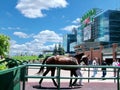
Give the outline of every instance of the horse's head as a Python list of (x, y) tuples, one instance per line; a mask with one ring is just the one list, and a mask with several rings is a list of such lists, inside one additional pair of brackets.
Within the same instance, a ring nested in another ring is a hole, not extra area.
[(78, 54), (74, 56), (78, 61), (79, 65), (82, 61), (83, 62), (87, 65), (88, 65), (88, 55), (83, 54), (85, 53), (82, 53)]
[(82, 57), (84, 54), (85, 53), (82, 53), (74, 55), (74, 59), (75, 57), (80, 65), (80, 61)]
[(74, 55), (75, 58), (79, 60), (80, 59), (81, 59), (84, 54), (85, 53), (82, 53)]

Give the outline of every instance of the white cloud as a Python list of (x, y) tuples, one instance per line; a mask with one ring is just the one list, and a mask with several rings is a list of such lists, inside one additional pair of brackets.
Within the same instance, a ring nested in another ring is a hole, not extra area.
[(71, 26), (67, 26), (61, 29), (64, 30), (71, 32), (73, 29), (73, 28), (77, 28), (79, 26), (77, 25), (69, 25)]
[(1, 30), (21, 30), (21, 28), (19, 27), (1, 27)]
[(29, 37), (26, 33), (20, 32), (14, 32), (13, 34), (19, 37), (20, 38), (28, 38)]
[(72, 22), (72, 23), (77, 24), (81, 23), (80, 22), (80, 19), (82, 18), (77, 18), (77, 19)]
[[(56, 43), (62, 42), (62, 37), (61, 37), (56, 33), (53, 31), (49, 30), (45, 30), (38, 33), (38, 34), (33, 36), (33, 40), (29, 42), (27, 42), (23, 44), (17, 44), (17, 42), (13, 40), (11, 40), (10, 55), (22, 54), (21, 53), (23, 54), (26, 53), (30, 54), (34, 54), (38, 55), (39, 54), (44, 50), (53, 50)], [(24, 33), (18, 34), (20, 33), (17, 34), (22, 36), (22, 34), (23, 34), (24, 37), (24, 34), (27, 35)], [(49, 43), (50, 42), (53, 44), (47, 44), (46, 46), (46, 43)]]
[(53, 31), (47, 30), (43, 30), (45, 31), (42, 31), (38, 34), (34, 36), (34, 38), (39, 40), (43, 40), (43, 42), (61, 42), (62, 40), (60, 36), (56, 33)]
[(68, 4), (66, 0), (19, 0), (19, 1), (16, 6), (16, 7), (25, 17), (32, 18), (44, 17), (46, 15), (41, 11), (45, 10), (49, 10), (51, 8), (65, 8)]

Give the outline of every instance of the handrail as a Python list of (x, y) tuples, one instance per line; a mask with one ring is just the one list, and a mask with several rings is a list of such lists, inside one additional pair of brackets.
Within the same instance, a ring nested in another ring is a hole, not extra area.
[[(56, 67), (57, 69), (57, 76), (51, 76), (53, 77), (49, 76), (33, 76), (25, 75), (25, 78), (48, 78), (48, 79), (52, 78), (56, 79), (54, 78), (58, 79), (58, 90), (60, 90), (60, 79), (77, 79), (75, 78), (80, 79), (89, 79), (87, 80), (92, 79), (103, 79), (102, 77), (96, 77), (98, 78), (94, 77), (89, 77), (89, 74), (88, 77), (62, 77), (60, 76), (60, 72), (61, 68), (65, 67), (66, 68), (71, 68), (69, 67), (76, 68), (89, 68), (87, 69), (92, 68), (110, 68), (114, 69), (114, 68), (118, 69), (117, 76), (118, 77), (104, 77), (104, 79), (115, 79), (114, 80), (116, 79), (117, 81), (117, 90), (120, 90), (120, 86), (119, 83), (120, 85), (119, 80), (120, 78), (119, 77), (120, 67), (118, 66), (95, 66), (91, 65), (87, 66), (83, 66), (77, 65), (78, 66), (74, 65), (49, 65), (43, 64), (45, 65), (39, 64), (28, 64), (25, 66), (29, 67), (30, 66), (34, 66), (39, 67), (37, 66), (41, 67), (39, 66), (52, 67)], [(23, 90), (25, 90), (25, 79), (23, 82)], [(89, 70), (88, 71), (89, 73)]]
[(33, 66), (42, 67), (40, 66), (49, 67), (56, 67), (65, 68), (63, 67), (67, 68), (71, 68), (69, 67), (76, 68), (120, 68), (120, 66), (113, 66), (107, 65), (109, 66), (105, 65), (107, 66), (103, 65), (99, 65), (97, 66), (91, 65), (85, 66), (87, 65), (80, 66), (82, 65), (63, 65), (55, 64), (57, 65), (53, 64), (26, 64), (26, 66)]
[(15, 66), (15, 67), (3, 70), (0, 70), (0, 75), (11, 72), (12, 71), (25, 67), (27, 66), (25, 65), (18, 65), (20, 66)]

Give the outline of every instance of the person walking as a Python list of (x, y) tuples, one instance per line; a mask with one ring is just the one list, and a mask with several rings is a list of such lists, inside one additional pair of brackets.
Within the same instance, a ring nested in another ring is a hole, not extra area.
[[(96, 66), (99, 65), (98, 62), (98, 58), (96, 56), (93, 60), (92, 65)], [(97, 73), (98, 69), (99, 68), (94, 67), (96, 68), (93, 68), (93, 75), (90, 77), (95, 77)]]
[(118, 63), (117, 66), (120, 66), (120, 59), (118, 59)]
[(76, 71), (77, 76), (80, 77), (81, 77), (80, 81), (79, 79), (79, 84), (77, 85), (82, 86), (84, 85), (82, 81), (83, 74), (82, 76), (81, 68), (78, 68)]
[[(112, 67), (113, 66), (118, 66), (118, 63), (116, 59), (113, 59)], [(113, 76), (116, 77), (117, 73), (117, 71), (115, 67), (113, 70)]]
[[(103, 67), (102, 70), (102, 77), (105, 77), (107, 73), (106, 71), (106, 67)], [(104, 59), (102, 63), (103, 66), (107, 65), (106, 61)], [(103, 78), (103, 80), (104, 80), (104, 79)]]

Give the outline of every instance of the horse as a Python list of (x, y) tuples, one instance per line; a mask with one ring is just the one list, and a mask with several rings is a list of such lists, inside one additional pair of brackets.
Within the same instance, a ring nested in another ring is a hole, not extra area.
[[(42, 63), (43, 64), (47, 64), (47, 65), (51, 64), (58, 65), (78, 65), (83, 61), (87, 66), (88, 61), (87, 57), (85, 58), (86, 57), (82, 58), (84, 55), (85, 57), (84, 53), (79, 53), (81, 54), (78, 54), (72, 57), (64, 56), (58, 56), (60, 55), (54, 56), (49, 56), (44, 59)], [(46, 67), (46, 70), (43, 74), (43, 76), (46, 76), (49, 72), (50, 70), (51, 72), (51, 76), (54, 76), (56, 67)], [(65, 70), (69, 70), (70, 72), (71, 78), (74, 74), (75, 77), (77, 77), (76, 70), (79, 68), (70, 68), (72, 67), (68, 68), (62, 67), (61, 69)], [(69, 87), (70, 86), (71, 88), (73, 84), (74, 85), (77, 81), (77, 79), (75, 79), (75, 80), (72, 85), (72, 79), (70, 79)], [(44, 66), (41, 66), (41, 67), (37, 74), (41, 74), (39, 73), (43, 72), (44, 68)], [(57, 83), (55, 81), (53, 77), (52, 80), (55, 86), (58, 87)], [(41, 88), (41, 84), (43, 80), (43, 78), (41, 78), (41, 80), (39, 81), (39, 85)]]

